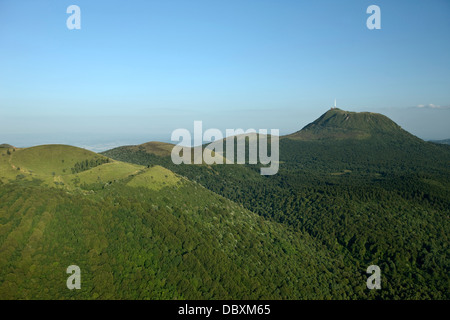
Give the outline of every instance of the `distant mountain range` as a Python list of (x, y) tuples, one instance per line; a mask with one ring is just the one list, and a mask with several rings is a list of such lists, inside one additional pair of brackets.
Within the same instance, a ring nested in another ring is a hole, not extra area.
[[(33, 299), (449, 299), (448, 248), (450, 229), (450, 146), (423, 141), (407, 132), (385, 116), (373, 113), (358, 113), (332, 109), (298, 132), (280, 137), (280, 170), (275, 176), (260, 176), (259, 165), (174, 165), (170, 157), (173, 144), (157, 142), (115, 148), (99, 154), (71, 146), (49, 145), (21, 149), (6, 145), (0, 145), (0, 299)], [(82, 290), (69, 291), (65, 286), (67, 265), (78, 264), (82, 271)], [(367, 290), (367, 266), (377, 264), (382, 270), (382, 290)]]
[(430, 142), (441, 144), (450, 144), (450, 139), (446, 139), (442, 140), (430, 140)]

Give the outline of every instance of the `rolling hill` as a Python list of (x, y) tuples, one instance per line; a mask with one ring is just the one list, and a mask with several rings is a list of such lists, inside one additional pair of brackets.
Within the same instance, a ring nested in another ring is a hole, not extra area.
[(76, 180), (83, 178), (88, 182), (112, 179), (119, 179), (124, 178), (140, 170), (141, 166), (118, 162), (103, 156), (87, 150), (75, 147), (63, 145), (43, 145), (34, 147), (21, 149), (4, 149), (0, 150), (0, 181), (7, 182), (20, 179), (29, 180), (42, 180), (46, 185), (53, 186), (65, 185), (67, 187), (76, 185)]
[(127, 150), (134, 151), (142, 151), (148, 153), (154, 154), (158, 156), (170, 156), (172, 149), (174, 145), (169, 143), (159, 142), (151, 141), (153, 142), (149, 142), (139, 145), (126, 146), (120, 147)]

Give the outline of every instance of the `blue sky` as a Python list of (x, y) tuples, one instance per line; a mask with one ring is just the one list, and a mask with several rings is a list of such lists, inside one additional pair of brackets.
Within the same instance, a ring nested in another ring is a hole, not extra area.
[[(346, 110), (380, 112), (389, 116), (404, 128), (424, 139), (450, 139), (450, 0), (410, 1), (348, 0), (344, 1), (250, 0), (79, 1), (75, 0), (30, 1), (0, 0), (0, 141), (23, 146), (44, 143), (67, 143), (89, 147), (125, 143), (137, 143), (153, 140), (169, 141), (171, 132), (178, 128), (192, 129), (194, 120), (203, 120), (205, 128), (275, 128), (286, 134), (296, 131), (325, 112), (337, 97), (338, 107)], [(66, 28), (67, 7), (73, 3), (81, 7), (81, 30), (70, 30)], [(366, 28), (367, 6), (375, 4), (381, 8), (381, 30), (370, 30)]]

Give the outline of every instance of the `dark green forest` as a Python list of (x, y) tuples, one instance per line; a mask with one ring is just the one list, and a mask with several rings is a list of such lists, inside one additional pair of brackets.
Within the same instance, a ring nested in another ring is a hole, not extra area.
[[(364, 290), (364, 273), (354, 267), (345, 267), (342, 255), (332, 255), (306, 233), (296, 232), (281, 224), (266, 220), (226, 199), (218, 196), (198, 185), (187, 182), (177, 188), (168, 188), (160, 192), (151, 191), (146, 188), (128, 188), (120, 183), (87, 196), (81, 193), (68, 195), (64, 190), (42, 188), (38, 181), (26, 183), (22, 181), (0, 188), (0, 200), (1, 225), (0, 234), (1, 298), (6, 299), (59, 299), (64, 298), (87, 299), (318, 299), (369, 297), (371, 293)], [(67, 290), (65, 268), (74, 263), (82, 269), (82, 290)]]

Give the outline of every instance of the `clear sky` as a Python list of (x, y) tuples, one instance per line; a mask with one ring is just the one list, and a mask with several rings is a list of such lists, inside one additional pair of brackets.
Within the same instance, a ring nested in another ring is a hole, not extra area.
[[(123, 143), (140, 143), (152, 140), (169, 141), (171, 132), (178, 128), (193, 129), (193, 120), (203, 120), (205, 128), (280, 129), (281, 135), (296, 131), (325, 112), (337, 99), (338, 107), (345, 110), (380, 112), (390, 117), (404, 128), (423, 139), (450, 139), (450, 0), (376, 0), (314, 1), (286, 0), (167, 0), (154, 1), (48, 0), (0, 0), (0, 142), (24, 146), (42, 143), (65, 143), (86, 146), (92, 149)], [(66, 8), (73, 3), (81, 7), (81, 30), (68, 30)], [(381, 7), (381, 30), (368, 30), (366, 8), (373, 3)]]

